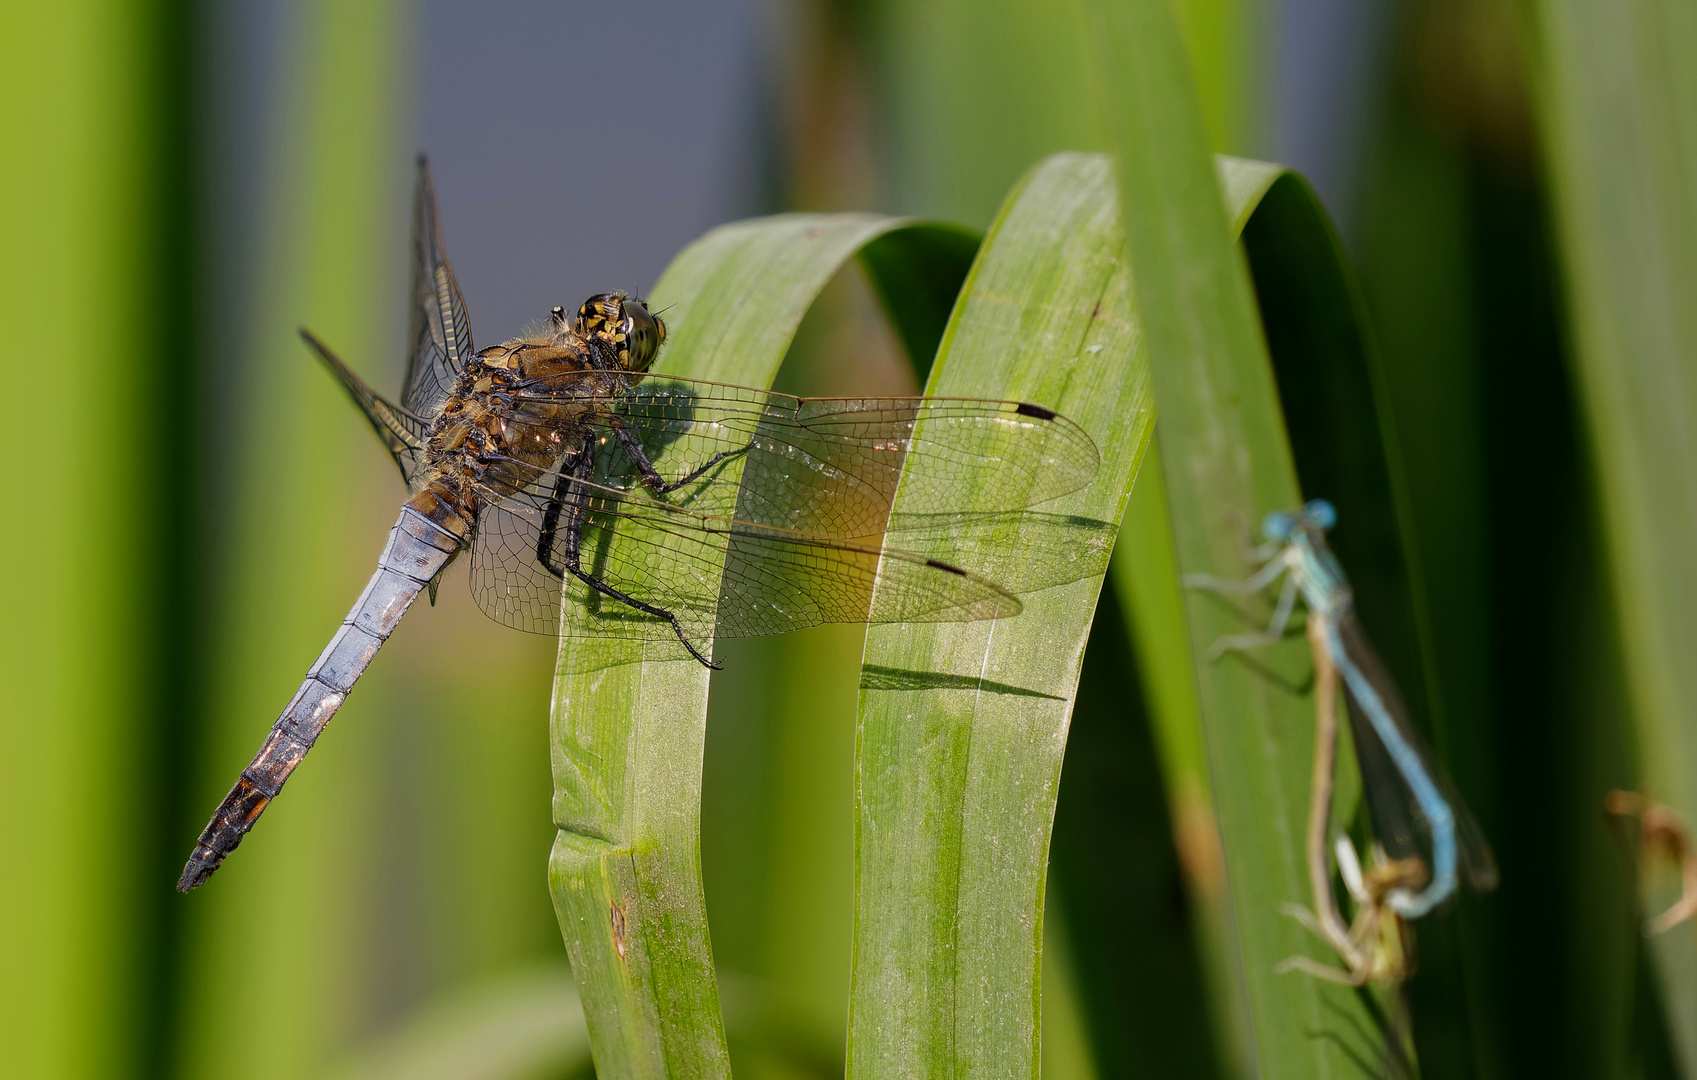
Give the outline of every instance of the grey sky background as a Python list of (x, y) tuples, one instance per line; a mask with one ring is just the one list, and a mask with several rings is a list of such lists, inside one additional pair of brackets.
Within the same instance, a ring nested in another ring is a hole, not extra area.
[(753, 0), (661, 0), (613, 5), (512, 0), (468, 5), (439, 0), (424, 7), (417, 89), (419, 142), (431, 155), (446, 243), (471, 310), (477, 342), (489, 344), (542, 317), (556, 303), (572, 308), (593, 292), (617, 288), (646, 293), (675, 252), (714, 225), (758, 212), (757, 57)]

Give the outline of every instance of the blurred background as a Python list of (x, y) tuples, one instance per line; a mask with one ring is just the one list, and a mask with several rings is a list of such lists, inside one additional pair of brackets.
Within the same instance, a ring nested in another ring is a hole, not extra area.
[[(10, 166), (0, 178), (13, 474), (4, 540), (10, 582), (0, 645), (0, 1073), (25, 1077), (565, 1076), (584, 1066), (568, 969), (544, 881), (550, 840), (547, 708), (554, 643), (501, 629), (477, 613), (458, 574), (404, 623), (262, 829), (204, 890), (171, 892), (192, 841), (368, 577), (404, 487), (363, 422), (294, 336), (308, 325), (381, 390), (400, 382), (412, 160), (431, 155), (444, 235), (483, 345), (601, 289), (648, 290), (676, 251), (717, 223), (787, 209), (871, 209), (987, 225), (1017, 176), (1050, 150), (1101, 148), (1082, 12), (1063, 0), (721, 0), (620, 3), (108, 0), (10, 8), (0, 19)], [(1472, 1024), (1421, 1028), (1428, 1076), (1654, 1076), (1671, 1067), (1654, 984), (1639, 955), (1631, 853), (1601, 818), (1602, 792), (1636, 782), (1599, 539), (1597, 497), (1573, 390), (1519, 5), (1513, 0), (1176, 0), (1215, 149), (1296, 166), (1321, 192), (1352, 254), (1378, 336), (1426, 574), (1446, 756), (1502, 860), (1504, 887), (1477, 908), (1432, 919), (1410, 1002), (1465, 993)], [(845, 1030), (853, 855), (851, 762), (859, 631), (834, 628), (720, 648), (706, 765), (702, 862), (737, 1071), (753, 1077), (828, 1074)], [(1068, 762), (1057, 820), (1045, 988), (1045, 1069), (1053, 1075), (1235, 1075), (1229, 1003), (1209, 1000), (1198, 917), (1221, 889), (1204, 804), (1166, 786), (1118, 619), (1097, 619), (1073, 736), (1114, 768)], [(782, 377), (787, 390), (890, 392), (918, 384), (855, 271), (845, 272), (804, 326)], [(740, 1034), (742, 999), (782, 1000), (807, 1051)], [(489, 1068), (508, 1053), (507, 1071), (454, 1072), (452, 1046)]]

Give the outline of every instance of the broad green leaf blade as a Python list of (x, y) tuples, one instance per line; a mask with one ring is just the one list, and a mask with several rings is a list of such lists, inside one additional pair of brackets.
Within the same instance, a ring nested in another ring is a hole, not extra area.
[[(1137, 309), (1148, 340), (1161, 424), (1161, 451), (1179, 571), (1247, 577), (1244, 549), (1248, 526), (1270, 509), (1297, 505), (1300, 493), (1272, 371), (1257, 322), (1245, 264), (1234, 248), (1205, 145), (1200, 113), (1171, 11), (1161, 0), (1139, 0), (1125, 5), (1094, 4), (1097, 62), (1117, 157), (1128, 248), (1137, 282)], [(1313, 723), (1307, 643), (1296, 637), (1256, 656), (1253, 665), (1234, 658), (1195, 665), (1218, 821), (1226, 862), (1242, 979), (1251, 1010), (1250, 1056), (1264, 1077), (1375, 1075), (1407, 1066), (1395, 1019), (1369, 1007), (1370, 996), (1274, 972), (1278, 961), (1300, 951), (1331, 960), (1278, 905), (1306, 899), (1302, 853)], [(1234, 608), (1199, 594), (1186, 599), (1191, 650), (1199, 659), (1217, 637), (1243, 628)]]
[[(1023, 615), (994, 623), (882, 625), (867, 632), (857, 752), (857, 864), (855, 948), (850, 1021), (850, 1075), (1035, 1075), (1038, 1060), (1039, 958), (1048, 840), (1070, 709), (1091, 617), (1124, 499), (1149, 438), (1151, 416), (1123, 261), (1111, 171), (1104, 158), (1061, 154), (1038, 166), (1012, 194), (983, 244), (932, 371), (927, 393), (1016, 399), (1045, 405), (1073, 418), (1097, 441), (1102, 465), (1092, 485), (999, 525), (994, 549), (1011, 564), (1025, 552), (1027, 581), (1038, 582), (1050, 570), (1032, 543), (1060, 517), (1067, 549), (1081, 568), (1072, 581), (1026, 595)], [(1001, 509), (1008, 495), (964, 484), (959, 493), (962, 511)]]
[[(712, 678), (704, 772), (701, 857), (715, 956), (723, 994), (728, 969), (759, 977), (768, 991), (812, 1017), (812, 1026), (828, 1034), (836, 1074), (841, 1076), (846, 1042), (853, 911), (853, 750), (865, 626), (833, 625), (770, 638), (720, 641), (717, 652), (727, 667)], [(857, 269), (841, 272), (811, 308), (786, 356), (775, 387), (798, 394), (915, 393), (919, 389), (904, 351), (929, 365), (982, 235), (949, 225), (888, 232), (862, 250)], [(734, 1072), (759, 1071), (762, 1062), (746, 1062), (729, 1003), (726, 1018)], [(929, 342), (901, 345), (904, 322), (922, 328)], [(882, 325), (877, 325), (879, 297), (896, 297)]]
[[(624, 641), (563, 638), (553, 706), (554, 817), (559, 829), (549, 873), (557, 912), (581, 990), (597, 1066), (607, 1076), (720, 1076), (729, 1072), (701, 890), (698, 856), (699, 796), (709, 672), (693, 660), (642, 661)], [(867, 215), (790, 215), (721, 227), (680, 253), (653, 291), (653, 306), (664, 311), (671, 333), (656, 369), (661, 373), (762, 387), (770, 385), (806, 309), (844, 262), (873, 240), (905, 225), (896, 219)], [(566, 620), (587, 620), (583, 609), (566, 606)]]
[[(1334, 500), (1345, 523), (1334, 540), (1355, 584), (1362, 615), (1413, 704), (1424, 699), (1421, 654), (1415, 643), (1417, 581), (1400, 535), (1403, 488), (1366, 317), (1335, 234), (1308, 184), (1282, 166), (1221, 156), (1215, 163), (1231, 229), (1240, 239), (1249, 260), (1304, 492)], [(1231, 939), (1205, 748), (1165, 497), (1156, 454), (1129, 502), (1110, 576), (1121, 599), (1166, 784), (1176, 846), (1202, 921), (1204, 951), (1211, 968), (1221, 969)], [(1434, 933), (1441, 916), (1422, 923), (1420, 946), (1422, 1009), (1415, 1030), (1418, 1045), (1464, 1049), (1472, 1043), (1467, 1014), (1469, 999), (1456, 980), (1453, 933)], [(1222, 1034), (1241, 1036), (1249, 1026), (1227, 974), (1213, 990)], [(1340, 765), (1340, 791), (1354, 779), (1346, 761)], [(1115, 1024), (1121, 1032), (1134, 1024), (1129, 1018)]]
[[(1110, 571), (1130, 650), (1135, 654), (1138, 692), (1147, 716), (1154, 752), (1161, 769), (1173, 842), (1192, 907), (1197, 949), (1204, 967), (1218, 1049), (1216, 1060), (1230, 1063), (1229, 1073), (1246, 1076), (1254, 1071), (1246, 1056), (1252, 1024), (1240, 979), (1201, 716), (1158, 446), (1152, 446), (1138, 485), (1129, 498)], [(1271, 186), (1286, 172), (1281, 166), (1218, 156), (1215, 169), (1234, 236), (1239, 235)], [(1119, 1043), (1135, 1022), (1104, 1014), (1098, 1004), (1099, 1040)], [(1125, 970), (1129, 958), (1116, 954), (1103, 962)], [(1113, 929), (1090, 926), (1085, 932), (1097, 938), (1112, 935)], [(1114, 836), (1102, 835), (1095, 844), (1114, 843)], [(1128, 949), (1142, 948), (1130, 935)]]
[[(1148, 1070), (1183, 1075), (1252, 1074), (1244, 1053), (1251, 1024), (1239, 981), (1203, 732), (1158, 449), (1152, 446), (1128, 501), (1109, 574), (1116, 604), (1105, 597), (1093, 627), (1057, 812), (1052, 870), (1055, 879), (1074, 883), (1055, 899), (1069, 911), (1066, 924), (1081, 945), (1075, 966), (1086, 983), (1096, 1057), (1119, 1071)], [(1238, 234), (1283, 171), (1282, 166), (1217, 157), (1218, 177), (1234, 233)], [(1146, 828), (1152, 816), (1169, 830), (1191, 917), (1173, 926), (1164, 854)], [(1125, 779), (1151, 756), (1159, 767), (1165, 813), (1152, 813), (1138, 782)], [(1199, 960), (1204, 984), (1199, 995), (1184, 971), (1160, 975), (1160, 995), (1142, 993), (1152, 965), (1174, 964)], [(1199, 1015), (1197, 996), (1206, 996), (1208, 1016)], [(1149, 748), (1142, 747), (1137, 732), (1146, 726)], [(1105, 623), (1123, 616), (1123, 630)]]
[[(1697, 545), (1697, 489), (1690, 472), (1697, 455), (1697, 128), (1697, 12), (1683, 0), (1606, 4), (1542, 0), (1533, 5), (1543, 143), (1560, 227), (1579, 378), (1602, 487), (1622, 645), (1633, 702), (1644, 789), (1697, 828)], [(1669, 1023), (1686, 1076), (1697, 1076), (1697, 956), (1688, 926), (1654, 941)], [(1670, 899), (1661, 892), (1646, 899), (1653, 905)]]
[[(1045, 966), (1059, 938), (1070, 958), (1072, 990), (1088, 1029), (1088, 1044), (1103, 1076), (1167, 1076), (1202, 1080), (1234, 1074), (1226, 1026), (1218, 1021), (1231, 1015), (1229, 970), (1222, 957), (1226, 927), (1217, 840), (1190, 833), (1198, 825), (1213, 834), (1212, 815), (1194, 794), (1175, 790), (1169, 753), (1158, 752), (1152, 706), (1159, 698), (1151, 682), (1159, 677), (1134, 657), (1128, 627), (1133, 622), (1116, 588), (1104, 589), (1092, 624), (1069, 730), (1051, 844), (1050, 885), (1046, 900)], [(1115, 574), (1140, 554), (1129, 505), (1114, 557)], [(1057, 990), (1046, 971), (1043, 987), (1045, 1077), (1048, 1069), (1050, 1016)], [(1136, 504), (1158, 475), (1155, 463), (1146, 457), (1130, 500)], [(1196, 765), (1202, 769), (1199, 725), (1192, 713), (1188, 733), (1196, 742)], [(1177, 594), (1176, 574), (1165, 582)], [(1192, 820), (1175, 818), (1187, 806)]]

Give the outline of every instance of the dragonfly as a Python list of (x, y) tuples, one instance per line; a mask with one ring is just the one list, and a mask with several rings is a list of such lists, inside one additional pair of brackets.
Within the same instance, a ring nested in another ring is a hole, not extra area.
[[(1220, 638), (1210, 650), (1211, 657), (1266, 646), (1281, 639), (1300, 595), (1306, 607), (1322, 705), (1334, 670), (1342, 680), (1370, 821), (1384, 852), (1381, 895), (1369, 896), (1371, 903), (1406, 921), (1420, 918), (1455, 894), (1460, 883), (1482, 893), (1496, 887), (1497, 866), (1482, 833), (1411, 722), (1401, 697), (1357, 620), (1349, 581), (1324, 536), (1338, 520), (1333, 505), (1317, 498), (1295, 511), (1277, 510), (1267, 515), (1261, 529), (1266, 542), (1250, 554), (1260, 569), (1244, 581), (1200, 574), (1186, 575), (1186, 587), (1243, 595), (1258, 593), (1285, 576), (1270, 624), (1263, 631)], [(1317, 909), (1325, 909), (1319, 893), (1329, 893), (1329, 875), (1322, 872), (1315, 885)], [(1310, 792), (1318, 799), (1320, 784)]]
[[(624, 639), (641, 659), (689, 659), (713, 669), (713, 638), (769, 635), (830, 622), (972, 621), (1014, 617), (1022, 604), (1011, 590), (947, 559), (905, 551), (885, 540), (910, 526), (928, 549), (954, 516), (969, 533), (974, 523), (956, 509), (964, 481), (997, 492), (1009, 512), (1044, 503), (1089, 485), (1100, 463), (1096, 445), (1076, 423), (1034, 403), (929, 397), (804, 398), (651, 372), (668, 334), (665, 319), (625, 292), (596, 293), (570, 316), (561, 306), (525, 335), (479, 351), (474, 347), (466, 305), (443, 246), (430, 167), (421, 156), (416, 181), (408, 366), (399, 403), (380, 396), (322, 342), (303, 329), (303, 339), (349, 393), (397, 465), (409, 491), (369, 582), (201, 834), (177, 885), (184, 893), (207, 881), (274, 800), (419, 594), (435, 594), (446, 567), (465, 552), (476, 605), (497, 623), (539, 634)], [(899, 480), (902, 512), (891, 514)]]

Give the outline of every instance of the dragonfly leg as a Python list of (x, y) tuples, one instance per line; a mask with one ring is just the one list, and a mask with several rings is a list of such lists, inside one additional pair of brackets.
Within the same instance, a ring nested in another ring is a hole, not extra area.
[(647, 453), (627, 428), (614, 416), (611, 425), (621, 444), (642, 475), (645, 486), (657, 494), (665, 494), (682, 488), (705, 474), (725, 460), (748, 453), (754, 446), (754, 440), (737, 449), (718, 453), (702, 465), (677, 481), (668, 481), (660, 474)]
[[(578, 482), (587, 477), (593, 467), (593, 458), (587, 448), (569, 472), (563, 471), (545, 512), (536, 552), (539, 565), (562, 580), (569, 573), (596, 591), (646, 614), (666, 620), (689, 654), (709, 669), (721, 669), (699, 651), (684, 632), (676, 615), (671, 611), (642, 601), (604, 582), (581, 568), (580, 561), (582, 531), (587, 515), (589, 488)], [(552, 556), (557, 536), (563, 540), (562, 565), (556, 565)]]

